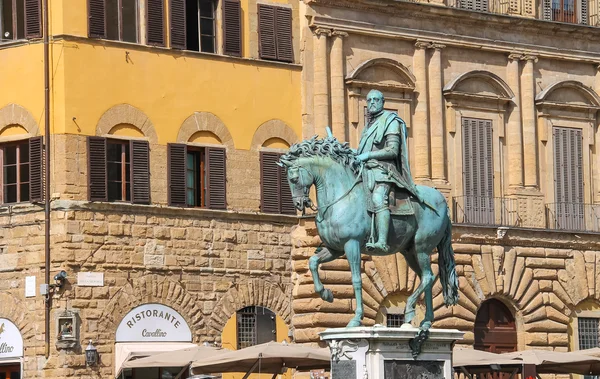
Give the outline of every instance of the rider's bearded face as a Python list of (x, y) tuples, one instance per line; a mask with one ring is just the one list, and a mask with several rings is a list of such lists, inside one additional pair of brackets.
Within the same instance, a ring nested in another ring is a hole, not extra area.
[(367, 98), (368, 112), (371, 114), (376, 114), (382, 111), (384, 105), (383, 98), (375, 94), (371, 95), (370, 94)]

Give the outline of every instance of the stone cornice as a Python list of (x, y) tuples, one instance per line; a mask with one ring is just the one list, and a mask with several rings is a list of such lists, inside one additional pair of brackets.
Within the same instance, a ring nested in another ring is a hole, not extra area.
[[(452, 23), (463, 25), (473, 25), (473, 29), (490, 28), (500, 31), (510, 27), (513, 33), (521, 33), (525, 36), (529, 35), (531, 43), (520, 43), (509, 40), (495, 39), (463, 34), (452, 34), (447, 31), (427, 30), (402, 26), (385, 25), (361, 21), (359, 15), (350, 19), (341, 19), (317, 15), (312, 16), (311, 25), (315, 27), (321, 27), (345, 31), (352, 34), (417, 41), (416, 48), (423, 48), (435, 43), (449, 46), (499, 52), (507, 54), (535, 55), (541, 58), (548, 58), (581, 62), (598, 63), (600, 59), (600, 49), (575, 50), (568, 42), (567, 33), (576, 33), (583, 40), (590, 40), (594, 44), (600, 42), (600, 28), (578, 25), (572, 25), (518, 17), (475, 12), (428, 4), (421, 4), (402, 1), (374, 1), (367, 6), (359, 0), (359, 4), (349, 5), (347, 0), (312, 0), (308, 4), (322, 5), (330, 7), (359, 9), (390, 14), (398, 14), (400, 18), (408, 20), (435, 17), (439, 24)], [(564, 46), (534, 44), (535, 36), (544, 33), (548, 36), (555, 36), (565, 41)]]

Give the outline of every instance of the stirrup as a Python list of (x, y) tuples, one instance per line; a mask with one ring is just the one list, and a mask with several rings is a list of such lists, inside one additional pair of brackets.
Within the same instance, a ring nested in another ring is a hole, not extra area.
[(388, 253), (390, 248), (389, 247), (388, 245), (383, 243), (378, 242), (376, 243), (367, 243), (366, 246), (367, 250), (370, 251), (377, 251), (385, 253)]

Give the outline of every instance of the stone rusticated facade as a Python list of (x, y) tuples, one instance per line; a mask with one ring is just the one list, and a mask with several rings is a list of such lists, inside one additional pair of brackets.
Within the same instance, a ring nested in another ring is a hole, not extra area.
[[(113, 355), (115, 332), (123, 316), (138, 305), (155, 302), (170, 306), (183, 316), (192, 330), (194, 342), (219, 342), (224, 325), (237, 310), (246, 306), (257, 305), (268, 307), (289, 324), (291, 320), (291, 230), (296, 221), (295, 217), (232, 212), (101, 203), (94, 204), (81, 201), (60, 200), (53, 202), (52, 223), (52, 273), (65, 269), (69, 276), (65, 289), (53, 298), (52, 319), (65, 308), (77, 310), (81, 321), (81, 341), (95, 340), (102, 363), (95, 375), (108, 378), (114, 371)], [(23, 276), (36, 274), (38, 283), (43, 283), (43, 214), (38, 206), (22, 204), (0, 214), (2, 244), (0, 282), (0, 317), (6, 317), (20, 327), (25, 343), (25, 377), (58, 378), (93, 374), (85, 366), (84, 355), (77, 352), (56, 351), (54, 347), (56, 332), (54, 322), (51, 323), (51, 356), (47, 362), (44, 358), (44, 312), (42, 297), (24, 298)], [(76, 274), (80, 271), (104, 272), (105, 287), (80, 287), (76, 285)]]
[[(504, 302), (514, 315), (517, 323), (519, 349), (536, 348), (568, 351), (571, 334), (570, 330), (576, 307), (586, 299), (600, 301), (600, 279), (596, 273), (600, 263), (600, 240), (597, 235), (574, 234), (511, 228), (504, 237), (498, 238), (495, 228), (471, 228), (456, 226), (453, 231), (455, 257), (459, 276), (460, 296), (458, 306), (444, 307), (439, 281), (434, 285), (435, 328), (457, 328), (467, 333), (459, 344), (469, 345), (473, 344), (473, 330), (476, 313), (483, 300), (496, 298)], [(308, 259), (320, 242), (313, 224), (308, 222), (294, 230), (292, 241), (293, 247), (293, 269), (297, 276), (294, 286), (293, 317), (296, 340), (300, 342), (315, 342), (319, 340), (317, 333), (327, 327), (344, 326), (353, 316), (353, 292), (348, 263), (342, 259), (322, 265), (320, 275), (326, 287), (333, 290), (335, 299), (331, 305), (316, 297), (308, 265)], [(400, 254), (386, 257), (363, 257), (362, 270), (366, 325), (373, 325), (385, 298), (398, 293), (410, 294), (419, 282)], [(437, 264), (433, 271), (437, 273)]]

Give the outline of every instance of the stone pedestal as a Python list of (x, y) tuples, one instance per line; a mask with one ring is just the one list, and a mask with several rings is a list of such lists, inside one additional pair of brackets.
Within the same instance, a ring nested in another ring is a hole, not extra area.
[(401, 328), (391, 328), (382, 326), (328, 329), (320, 333), (320, 337), (329, 344), (332, 356), (331, 373), (331, 379), (397, 379), (404, 378), (441, 379), (452, 379), (452, 348), (455, 341), (462, 339), (464, 333), (454, 329), (430, 329), (428, 338), (421, 346), (421, 353), (414, 360), (409, 342), (418, 335), (419, 329), (406, 325)]

